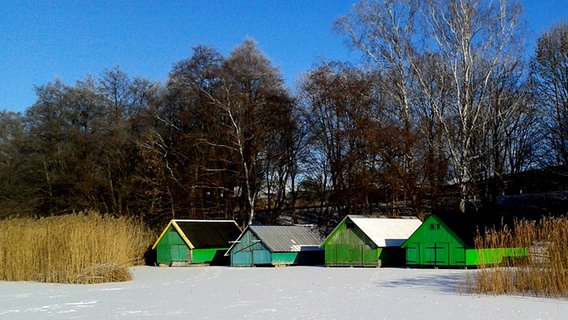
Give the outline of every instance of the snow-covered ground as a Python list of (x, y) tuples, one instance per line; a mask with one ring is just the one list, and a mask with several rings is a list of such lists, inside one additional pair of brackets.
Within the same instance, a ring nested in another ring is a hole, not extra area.
[(132, 270), (134, 280), (129, 282), (91, 285), (68, 285), (25, 282), (0, 282), (0, 319), (414, 319), (485, 319), (568, 319), (568, 299), (551, 299), (517, 296), (483, 296), (459, 293), (463, 288), (463, 282), (467, 274), (475, 271), (464, 270), (385, 268), (342, 268), (302, 267), (261, 268), (200, 267), (184, 268), (136, 267)]

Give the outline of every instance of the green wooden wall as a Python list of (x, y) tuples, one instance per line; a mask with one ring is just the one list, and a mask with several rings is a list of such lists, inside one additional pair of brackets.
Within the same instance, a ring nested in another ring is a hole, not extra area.
[(201, 263), (210, 264), (228, 264), (224, 258), (224, 255), (229, 248), (209, 248), (207, 249), (195, 249), (191, 250), (191, 263), (197, 264)]
[(404, 250), (398, 247), (392, 247), (382, 248), (378, 247), (355, 225), (348, 219), (339, 224), (322, 245), (325, 250), (325, 262), (326, 266), (366, 266), (370, 267), (385, 266), (399, 266), (404, 264)]
[(171, 225), (156, 247), (157, 263), (160, 265), (169, 265), (175, 262), (187, 262), (189, 254), (189, 248), (183, 240), (177, 231)]
[(466, 249), (464, 242), (458, 237), (443, 223), (439, 219), (437, 216), (430, 216), (409, 238), (403, 245), (406, 250), (406, 265), (413, 265), (438, 266), (467, 266)]
[(178, 263), (185, 264), (227, 264), (223, 256), (228, 249), (229, 248), (214, 248), (200, 249), (196, 248), (192, 250), (189, 247), (184, 241), (176, 229), (170, 226), (156, 247), (156, 258), (158, 265), (170, 265)]
[(502, 262), (504, 258), (511, 257), (520, 257), (525, 256), (529, 253), (526, 248), (513, 248), (479, 249), (469, 247), (451, 230), (436, 216), (430, 216), (402, 246), (406, 251), (406, 265), (462, 267), (476, 266), (488, 264), (497, 264)]
[(279, 265), (289, 265), (296, 264), (296, 260), (297, 262), (299, 258), (299, 252), (274, 252), (276, 253), (272, 253), (272, 265), (278, 266)]

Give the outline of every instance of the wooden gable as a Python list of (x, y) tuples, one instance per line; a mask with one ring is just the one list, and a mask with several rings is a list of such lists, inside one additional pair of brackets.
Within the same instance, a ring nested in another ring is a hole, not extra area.
[(321, 264), (323, 261), (323, 251), (320, 247), (321, 240), (315, 231), (307, 226), (286, 226), (252, 225), (247, 227), (229, 249), (225, 255), (230, 257), (230, 262), (231, 266), (240, 266), (238, 267), (265, 265)]
[(499, 230), (505, 227), (511, 227), (512, 221), (511, 217), (502, 215), (471, 215), (455, 213), (456, 214), (432, 214), (424, 222), (408, 239), (402, 246), (406, 251), (406, 264), (410, 266), (414, 265), (431, 266), (455, 266), (460, 267), (475, 266), (483, 264), (493, 264), (500, 263), (505, 257), (526, 256), (526, 249), (520, 248), (476, 248), (474, 242), (478, 232), (482, 233), (487, 229), (495, 229)]
[(417, 229), (421, 222), (416, 218), (395, 218), (352, 216), (346, 216), (338, 225), (325, 240), (322, 245), (325, 249), (325, 262), (327, 266), (399, 266), (404, 264), (404, 250), (399, 246)]
[(202, 264), (224, 264), (224, 254), (229, 247), (231, 241), (235, 240), (240, 234), (240, 229), (234, 220), (180, 220), (174, 219), (169, 222), (152, 247), (156, 252), (156, 262), (160, 265), (179, 265)]

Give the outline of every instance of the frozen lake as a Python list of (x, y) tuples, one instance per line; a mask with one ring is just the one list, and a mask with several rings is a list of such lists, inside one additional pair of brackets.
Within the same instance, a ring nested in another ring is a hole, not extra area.
[(248, 319), (477, 319), (566, 319), (568, 312), (568, 299), (551, 299), (517, 296), (481, 296), (461, 293), (466, 274), (476, 272), (471, 270), (384, 268), (333, 268), (300, 266), (277, 268), (240, 268), (218, 267), (166, 268), (144, 266), (131, 268), (134, 280), (129, 282), (86, 285), (47, 284), (30, 282), (0, 282), (0, 319)]

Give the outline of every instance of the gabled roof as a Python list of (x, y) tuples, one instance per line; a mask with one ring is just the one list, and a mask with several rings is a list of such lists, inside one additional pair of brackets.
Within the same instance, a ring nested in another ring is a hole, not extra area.
[[(252, 232), (271, 252), (294, 252), (306, 249), (313, 250), (321, 250), (319, 246), (322, 240), (318, 233), (311, 226), (289, 226), (267, 225), (249, 225), (243, 232), (236, 242), (236, 244), (247, 231)], [(235, 244), (232, 245), (228, 252), (230, 251)]]
[(153, 246), (152, 249), (156, 247), (160, 241), (170, 228), (170, 226), (176, 230), (190, 249), (213, 248), (225, 248), (229, 247), (230, 242), (234, 240), (240, 235), (241, 231), (235, 220), (188, 220), (172, 219), (166, 227)]
[(437, 213), (432, 215), (436, 217), (442, 222), (457, 236), (467, 245), (471, 247), (475, 246), (475, 238), (478, 231), (483, 235), (484, 232), (489, 229), (501, 230), (505, 227), (513, 231), (515, 219), (512, 215), (506, 214), (489, 213), (487, 214), (474, 214), (452, 213)]
[(415, 232), (422, 223), (417, 217), (368, 217), (352, 215), (349, 215), (333, 230), (323, 243), (326, 244), (334, 235), (336, 229), (344, 222), (351, 221), (378, 247), (388, 247), (401, 246), (407, 238)]

